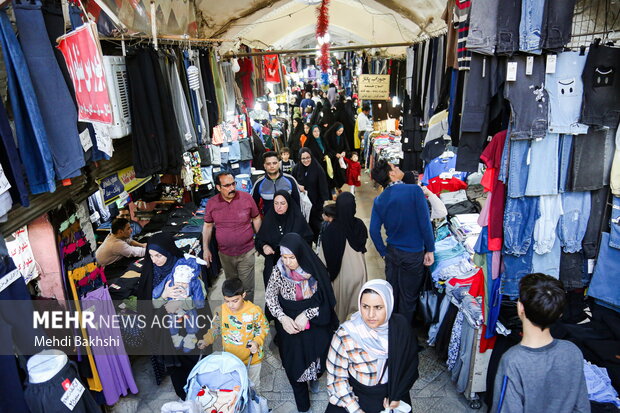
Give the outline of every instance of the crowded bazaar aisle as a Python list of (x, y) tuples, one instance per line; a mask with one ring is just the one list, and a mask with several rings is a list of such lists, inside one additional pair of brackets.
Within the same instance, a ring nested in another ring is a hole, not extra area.
[[(468, 407), (469, 403), (462, 395), (458, 393), (450, 379), (450, 373), (432, 348), (427, 347), (420, 353), (419, 376), (411, 391), (412, 405), (413, 412), (419, 413), (434, 412), (446, 412), (455, 413), (477, 411)], [(134, 363), (133, 368), (136, 381), (141, 391), (137, 394), (124, 397), (109, 411), (114, 413), (147, 412), (158, 412), (162, 405), (177, 398), (168, 377), (159, 387), (155, 385), (149, 358), (143, 357)], [(268, 346), (261, 373), (261, 385), (260, 394), (268, 400), (269, 406), (276, 413), (285, 413), (296, 412), (293, 394), (280, 360), (277, 350), (272, 343), (274, 328), (272, 328), (266, 342)], [(366, 172), (362, 177), (362, 185), (356, 192), (357, 215), (368, 227), (373, 200), (378, 193)], [(384, 262), (372, 244), (372, 240), (368, 237), (366, 259), (369, 279), (385, 277)], [(325, 386), (326, 374), (320, 380), (320, 390), (318, 394), (311, 394), (312, 412), (324, 412), (328, 402), (328, 394)], [(213, 308), (222, 302), (221, 286), (225, 278), (221, 273), (216, 285), (209, 290), (209, 301)], [(260, 277), (256, 277), (255, 303), (261, 307), (265, 306), (264, 289)], [(256, 262), (256, 273), (260, 274), (263, 268), (264, 258), (258, 255)], [(215, 351), (221, 351), (221, 345), (215, 347)]]

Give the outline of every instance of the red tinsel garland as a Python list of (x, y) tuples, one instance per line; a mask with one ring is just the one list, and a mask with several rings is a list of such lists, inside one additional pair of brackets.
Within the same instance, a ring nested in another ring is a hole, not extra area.
[[(329, 25), (329, 18), (328, 9), (330, 0), (322, 0), (321, 5), (317, 7), (317, 15), (316, 38), (320, 38), (324, 37), (327, 33)], [(321, 45), (321, 55), (319, 59), (319, 64), (322, 71), (325, 72), (328, 70), (330, 61), (329, 56), (329, 42), (326, 42)]]

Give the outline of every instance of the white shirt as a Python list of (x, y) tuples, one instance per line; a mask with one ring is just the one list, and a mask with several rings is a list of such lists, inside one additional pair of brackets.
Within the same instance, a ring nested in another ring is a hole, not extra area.
[(358, 131), (362, 132), (374, 130), (372, 122), (370, 121), (366, 115), (362, 112), (361, 111), (358, 115), (357, 121)]

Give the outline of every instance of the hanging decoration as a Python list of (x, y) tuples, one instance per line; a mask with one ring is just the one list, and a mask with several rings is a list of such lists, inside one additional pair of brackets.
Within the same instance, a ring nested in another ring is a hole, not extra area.
[(316, 37), (320, 47), (319, 66), (323, 72), (327, 72), (329, 65), (329, 48), (330, 48), (328, 31), (329, 23), (329, 18), (328, 9), (330, 0), (322, 0), (320, 5), (317, 8), (317, 16)]

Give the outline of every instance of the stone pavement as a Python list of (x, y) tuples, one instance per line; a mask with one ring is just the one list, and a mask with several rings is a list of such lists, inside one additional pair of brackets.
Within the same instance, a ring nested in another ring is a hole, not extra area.
[[(436, 412), (457, 413), (483, 411), (469, 409), (469, 403), (462, 394), (457, 393), (444, 363), (437, 356), (432, 348), (428, 348), (420, 353), (419, 376), (411, 391), (413, 413), (425, 413)], [(132, 367), (140, 393), (122, 398), (110, 411), (116, 413), (159, 412), (162, 405), (170, 401), (178, 400), (168, 377), (160, 386), (156, 386), (150, 362), (146, 356), (135, 360)], [(270, 345), (266, 352), (261, 372), (261, 385), (259, 393), (267, 399), (270, 407), (274, 413), (291, 413), (296, 411), (293, 393), (281, 363), (276, 349)], [(357, 190), (357, 215), (369, 226), (370, 214), (374, 197), (378, 194), (369, 182), (368, 174), (363, 174), (363, 186)], [(368, 239), (366, 259), (369, 278), (384, 278), (384, 262)], [(326, 377), (324, 373), (320, 381), (322, 390), (317, 394), (311, 394), (312, 412), (324, 412), (329, 400), (325, 386)], [(256, 268), (256, 284), (255, 301), (257, 305), (264, 306), (264, 287), (262, 281), (263, 257), (257, 257)], [(209, 300), (222, 301), (221, 286), (225, 276), (221, 275), (217, 283), (209, 292)], [(269, 335), (273, 336), (273, 327)], [(266, 342), (271, 343), (271, 336)], [(215, 346), (216, 351), (222, 348)]]

